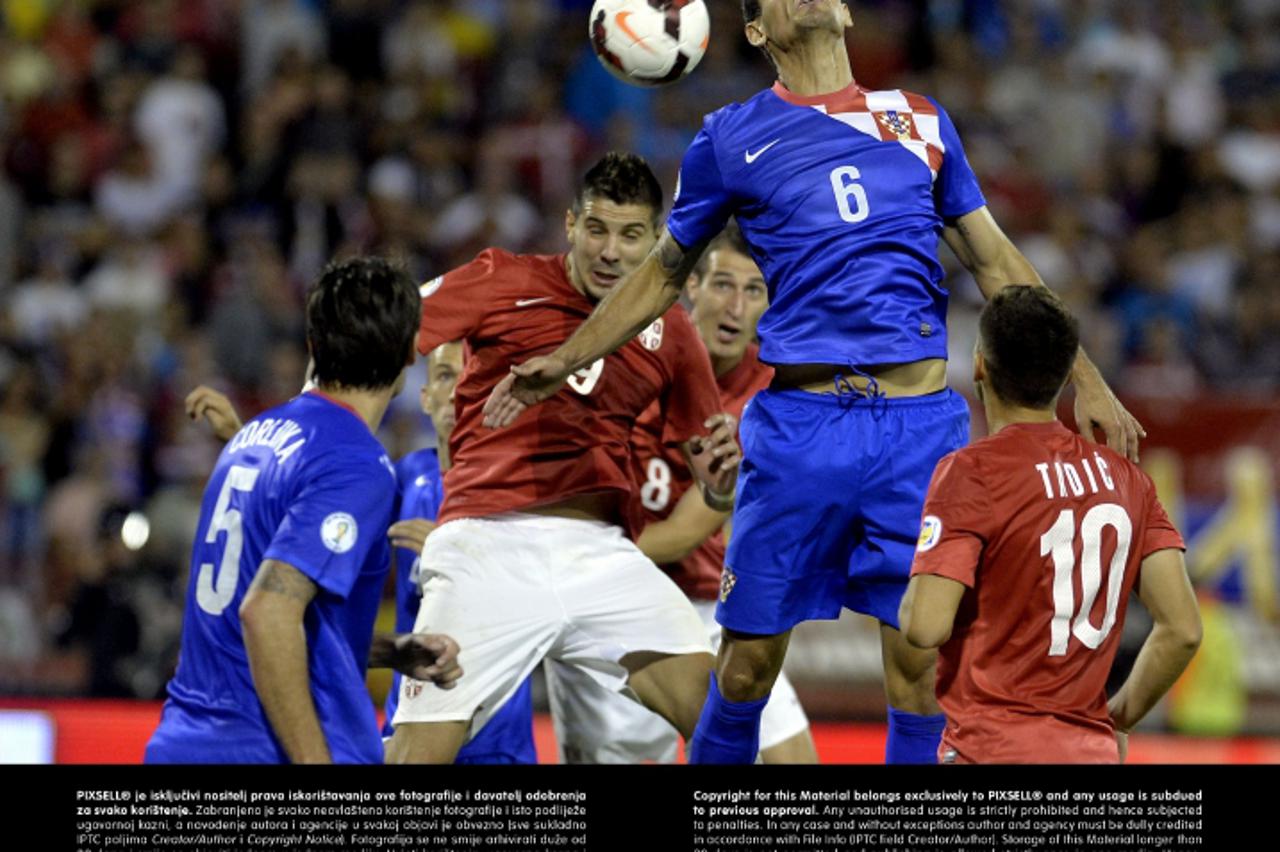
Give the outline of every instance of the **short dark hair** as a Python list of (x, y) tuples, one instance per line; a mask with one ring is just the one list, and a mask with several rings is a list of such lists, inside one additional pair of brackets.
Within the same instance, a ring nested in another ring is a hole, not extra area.
[[(761, 4), (761, 0), (741, 0), (741, 7), (744, 21), (744, 25), (760, 18), (762, 13)], [(841, 1), (847, 5), (847, 0)]]
[(579, 213), (586, 200), (591, 197), (606, 199), (616, 204), (637, 204), (651, 207), (655, 220), (663, 211), (663, 194), (661, 185), (646, 161), (641, 157), (630, 153), (611, 151), (594, 164), (584, 176), (574, 201), (574, 213)]
[(309, 291), (306, 304), (306, 336), (314, 366), (313, 377), (317, 385), (369, 390), (377, 390), (394, 385), (410, 358), (414, 337), (420, 323), (421, 301), (417, 288), (404, 270), (379, 257), (357, 257), (328, 264)]
[(696, 274), (701, 277), (705, 275), (709, 266), (711, 254), (716, 251), (727, 249), (752, 257), (750, 250), (735, 219), (730, 219), (724, 229), (712, 239), (703, 252), (695, 269)]
[(1079, 348), (1079, 328), (1077, 320), (1053, 292), (1042, 286), (1006, 286), (987, 303), (979, 319), (980, 349), (985, 361), (989, 386), (1002, 401), (1030, 408), (1043, 409), (1051, 406), (1067, 381)]

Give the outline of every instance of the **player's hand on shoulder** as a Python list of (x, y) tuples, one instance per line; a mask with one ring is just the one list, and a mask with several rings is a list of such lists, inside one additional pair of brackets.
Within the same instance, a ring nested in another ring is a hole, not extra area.
[(417, 552), (421, 551), (429, 535), (437, 526), (434, 522), (421, 518), (416, 518), (398, 521), (388, 528), (388, 536), (393, 546), (400, 548), (404, 548)]
[(203, 418), (209, 423), (215, 436), (223, 442), (229, 441), (242, 427), (242, 421), (230, 400), (226, 395), (208, 386), (201, 385), (189, 393), (185, 400), (185, 410), (189, 418), (196, 420)]
[(444, 634), (427, 634), (413, 633), (399, 636), (395, 642), (395, 661), (393, 667), (406, 676), (422, 681), (429, 681), (444, 689), (453, 688), (463, 672), (458, 660), (459, 647), (456, 641)]
[(1097, 375), (1097, 379), (1082, 383), (1077, 380), (1074, 412), (1078, 430), (1086, 439), (1094, 440), (1094, 428), (1101, 428), (1105, 434), (1107, 446), (1136, 463), (1139, 458), (1139, 443), (1147, 435), (1139, 421), (1131, 415), (1103, 380)]
[(527, 408), (543, 401), (558, 392), (567, 380), (570, 374), (564, 361), (553, 355), (535, 357), (519, 365), (512, 367), (511, 371), (493, 390), (483, 409), (485, 426), (492, 429), (503, 428), (509, 425)]
[(708, 436), (696, 436), (689, 441), (690, 463), (696, 477), (709, 490), (719, 495), (732, 495), (736, 487), (736, 481), (741, 458), (741, 452), (736, 440), (737, 420), (727, 413), (720, 413), (708, 419), (703, 425), (709, 430)]

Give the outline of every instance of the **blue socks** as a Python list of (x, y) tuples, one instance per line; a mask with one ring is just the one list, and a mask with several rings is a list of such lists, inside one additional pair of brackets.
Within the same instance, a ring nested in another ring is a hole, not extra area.
[(889, 720), (886, 747), (886, 764), (937, 764), (937, 754), (946, 719), (945, 715), (922, 716), (888, 707)]
[(770, 696), (749, 702), (732, 702), (721, 695), (715, 673), (712, 672), (706, 701), (689, 748), (688, 761), (692, 764), (754, 764), (759, 748), (760, 718)]

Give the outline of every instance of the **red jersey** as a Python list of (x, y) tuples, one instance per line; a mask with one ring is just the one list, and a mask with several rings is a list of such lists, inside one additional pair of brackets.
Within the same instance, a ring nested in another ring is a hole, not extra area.
[[(645, 524), (666, 519), (693, 482), (693, 477), (679, 447), (664, 442), (662, 412), (654, 405), (644, 412), (632, 432), (633, 458), (633, 473), (638, 491), (637, 495)], [(687, 596), (695, 599), (714, 600), (718, 597), (726, 547), (723, 533), (718, 531), (681, 562), (662, 566)], [(719, 410), (729, 413), (739, 420), (748, 401), (771, 382), (774, 371), (758, 359), (758, 346), (750, 344), (740, 364), (717, 379)]]
[(1119, 643), (1129, 595), (1138, 581), (1141, 560), (1157, 551), (1185, 546), (1159, 502), (1151, 478), (1122, 456), (1090, 442), (1057, 423), (1017, 424), (944, 458), (937, 466), (928, 492), (913, 574), (935, 574), (967, 585), (950, 640), (939, 649), (937, 697), (948, 719), (939, 754), (960, 762), (1117, 763), (1118, 754), (1104, 689)]
[(715, 411), (714, 378), (704, 348), (684, 310), (676, 307), (614, 353), (575, 373), (559, 393), (526, 411), (509, 427), (493, 431), (482, 426), (482, 409), (491, 391), (513, 365), (555, 350), (596, 307), (569, 282), (565, 256), (516, 255), (490, 248), (471, 262), (424, 285), (419, 351), (425, 354), (442, 343), (459, 340), (465, 343), (464, 369), (455, 391), (457, 423), (450, 439), (452, 466), (444, 478), (445, 498), (438, 521), (490, 515), (558, 502), (572, 495), (614, 490), (622, 493), (624, 506), (633, 488), (630, 472), (630, 433), (636, 418), (656, 399), (662, 407), (664, 441), (681, 442), (707, 431), (703, 424)]

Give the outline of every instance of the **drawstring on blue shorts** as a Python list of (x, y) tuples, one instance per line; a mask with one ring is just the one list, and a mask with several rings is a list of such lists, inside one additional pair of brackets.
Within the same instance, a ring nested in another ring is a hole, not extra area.
[(873, 416), (878, 418), (888, 411), (888, 396), (879, 386), (878, 381), (872, 376), (850, 365), (849, 369), (853, 374), (866, 380), (866, 385), (865, 389), (858, 388), (849, 377), (839, 372), (835, 373), (834, 380), (835, 394), (846, 407), (852, 406), (860, 400), (866, 400), (870, 402)]

